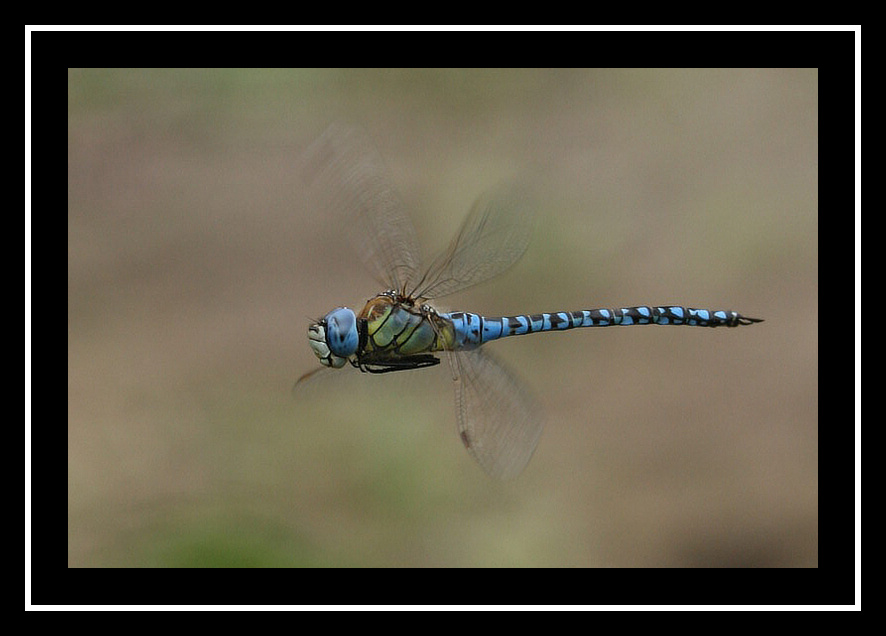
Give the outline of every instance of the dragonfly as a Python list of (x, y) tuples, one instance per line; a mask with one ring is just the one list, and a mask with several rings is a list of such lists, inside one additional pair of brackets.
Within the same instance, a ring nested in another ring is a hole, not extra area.
[(459, 436), (467, 451), (487, 474), (498, 479), (513, 479), (522, 472), (536, 449), (544, 425), (537, 404), (521, 381), (482, 345), (507, 337), (588, 327), (647, 325), (676, 325), (710, 327), (737, 327), (763, 321), (734, 312), (669, 305), (590, 309), (493, 317), (463, 311), (443, 312), (434, 308), (430, 301), (464, 290), (502, 274), (522, 256), (529, 244), (533, 221), (533, 198), (514, 185), (479, 197), (449, 247), (426, 268), (422, 266), (416, 234), (380, 154), (360, 129), (339, 124), (331, 126), (307, 151), (305, 174), (312, 190), (321, 192), (322, 205), (334, 212), (365, 265), (385, 290), (368, 300), (360, 311), (339, 306), (308, 326), (308, 343), (322, 366), (300, 377), (295, 388), (320, 371), (350, 366), (372, 375), (438, 366), (446, 351), (455, 391), (455, 409)]

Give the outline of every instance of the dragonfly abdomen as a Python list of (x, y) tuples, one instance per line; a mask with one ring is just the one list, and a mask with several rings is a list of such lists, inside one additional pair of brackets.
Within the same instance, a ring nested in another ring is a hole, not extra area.
[(471, 348), (499, 338), (538, 332), (555, 331), (586, 327), (646, 325), (644, 324), (703, 326), (712, 327), (723, 326), (732, 327), (751, 324), (762, 320), (743, 316), (733, 311), (700, 309), (678, 306), (637, 306), (617, 309), (599, 309), (493, 317), (488, 317), (466, 312), (456, 312), (439, 315), (453, 323), (456, 333), (457, 348)]

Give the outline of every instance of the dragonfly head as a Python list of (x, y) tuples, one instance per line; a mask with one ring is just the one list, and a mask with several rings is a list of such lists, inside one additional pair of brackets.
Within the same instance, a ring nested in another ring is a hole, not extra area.
[(356, 353), (359, 342), (355, 312), (348, 308), (342, 307), (334, 310), (318, 322), (311, 325), (308, 330), (309, 343), (312, 349), (323, 365), (335, 368), (341, 368), (347, 361), (348, 357)]

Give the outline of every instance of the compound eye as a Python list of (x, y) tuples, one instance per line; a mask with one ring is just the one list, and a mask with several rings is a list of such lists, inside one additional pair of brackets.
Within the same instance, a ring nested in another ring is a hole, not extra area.
[(359, 342), (355, 314), (351, 309), (343, 307), (334, 310), (325, 316), (326, 330), (326, 338), (330, 351), (337, 357), (346, 358), (356, 353)]

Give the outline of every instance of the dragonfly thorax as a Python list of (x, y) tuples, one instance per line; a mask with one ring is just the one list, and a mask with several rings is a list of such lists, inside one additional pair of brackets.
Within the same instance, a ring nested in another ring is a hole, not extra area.
[(318, 322), (311, 325), (308, 330), (308, 335), (310, 346), (323, 365), (338, 368), (344, 366), (348, 358), (356, 353), (359, 343), (356, 316), (350, 308), (340, 307), (330, 312)]

